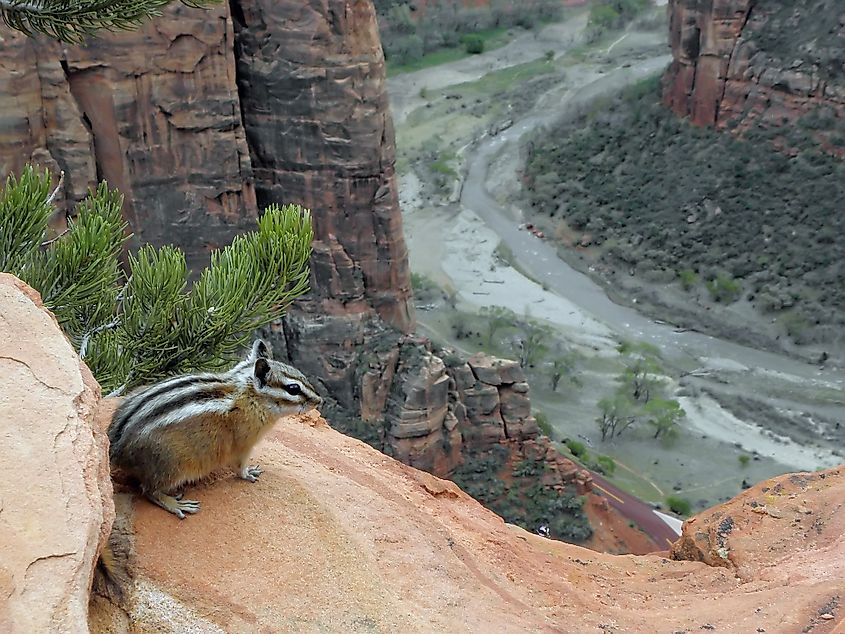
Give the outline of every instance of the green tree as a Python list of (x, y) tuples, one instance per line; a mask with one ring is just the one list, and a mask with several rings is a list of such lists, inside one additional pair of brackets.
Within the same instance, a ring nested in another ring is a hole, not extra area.
[(686, 414), (677, 401), (659, 398), (654, 398), (643, 406), (643, 412), (647, 419), (647, 423), (655, 428), (655, 432), (653, 438), (657, 439), (659, 436), (668, 437), (676, 435), (679, 422)]
[(552, 331), (550, 327), (534, 320), (527, 320), (522, 325), (523, 334), (518, 338), (519, 356), (519, 362), (521, 367), (532, 366), (538, 362), (544, 356), (548, 349), (547, 343), (552, 335)]
[(553, 360), (551, 366), (551, 389), (556, 392), (561, 380), (565, 375), (574, 385), (580, 385), (580, 379), (574, 374), (577, 366), (577, 358), (574, 352), (568, 351), (557, 355)]
[(690, 291), (698, 282), (698, 275), (692, 269), (684, 269), (678, 272), (678, 276), (683, 290)]
[(667, 505), (672, 512), (685, 517), (691, 513), (691, 503), (686, 499), (679, 496), (671, 495), (666, 498)]
[(601, 399), (598, 403), (600, 414), (596, 421), (600, 431), (602, 441), (619, 436), (626, 430), (638, 422), (639, 411), (636, 403), (625, 393), (618, 391), (615, 395)]
[[(8, 26), (29, 36), (43, 34), (66, 43), (80, 43), (100, 30), (113, 31), (133, 30), (139, 27), (148, 19), (161, 15), (162, 10), (174, 0), (0, 0), (0, 20)], [(180, 0), (187, 6), (199, 8), (215, 4), (221, 0)]]
[(742, 294), (742, 284), (729, 275), (720, 272), (715, 278), (707, 282), (706, 286), (712, 298), (717, 302), (729, 304), (737, 301)]
[(121, 213), (123, 197), (103, 182), (79, 204), (66, 232), (51, 240), (46, 239), (48, 221), (53, 213), (50, 174), (26, 166), (19, 178), (10, 175), (0, 193), (0, 270), (14, 274), (36, 289), (105, 391), (119, 394), (131, 387), (180, 373), (221, 369), (230, 363), (246, 344), (254, 330), (281, 316), (294, 299), (308, 290), (312, 232), (310, 212), (297, 206), (270, 206), (260, 218), (257, 230), (236, 237), (232, 244), (212, 254), (211, 263), (188, 292), (185, 255), (176, 248), (145, 246), (128, 258), (128, 276), (120, 269), (119, 258), (129, 237)]
[(619, 380), (629, 389), (634, 400), (648, 402), (659, 385), (655, 375), (659, 375), (663, 372), (660, 362), (660, 354), (658, 349), (653, 345), (641, 342), (633, 343), (623, 341), (618, 348), (625, 358), (623, 362), (626, 367)]
[(501, 306), (485, 306), (480, 310), (480, 314), (487, 320), (487, 345), (491, 347), (495, 333), (504, 328), (514, 326), (517, 320), (516, 314), (511, 310)]
[(604, 455), (600, 455), (595, 458), (594, 464), (591, 466), (596, 470), (605, 475), (611, 476), (614, 474), (616, 467), (615, 461), (609, 456)]
[(474, 34), (467, 34), (461, 38), (463, 44), (467, 53), (472, 54), (479, 54), (483, 52), (485, 47), (484, 39), (480, 35)]

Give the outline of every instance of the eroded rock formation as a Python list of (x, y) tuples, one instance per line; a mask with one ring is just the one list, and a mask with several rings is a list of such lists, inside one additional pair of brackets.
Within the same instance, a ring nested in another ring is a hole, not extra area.
[(0, 273), (0, 632), (85, 632), (89, 590), (98, 549), (105, 541), (115, 516), (105, 434), (92, 426), (93, 411), (99, 399), (100, 388), (60, 330), (53, 316), (43, 309), (39, 294), (12, 276)]
[(16, 172), (29, 160), (66, 172), (63, 196), (77, 202), (98, 179), (106, 179), (126, 196), (125, 212), (139, 243), (175, 243), (185, 250), (194, 268), (207, 260), (207, 251), (228, 244), (234, 235), (252, 226), (260, 208), (272, 203), (300, 203), (314, 209), (316, 241), (314, 246), (312, 312), (335, 314), (375, 313), (398, 331), (408, 331), (413, 325), (409, 276), (394, 176), (394, 138), (385, 89), (384, 66), (372, 2), (268, 2), (245, 0), (228, 4), (197, 11), (177, 3), (137, 32), (100, 35), (84, 46), (62, 46), (42, 38), (31, 39), (5, 29), (0, 32), (0, 173)]
[(281, 420), (253, 452), (265, 471), (258, 483), (247, 483), (226, 472), (190, 489), (203, 506), (199, 514), (180, 520), (125, 489), (117, 496), (116, 545), (125, 574), (121, 606), (95, 594), (86, 615), (85, 604), (97, 550), (111, 524), (111, 492), (106, 470), (107, 450), (101, 432), (117, 402), (100, 400), (97, 387), (33, 292), (7, 276), (0, 278), (0, 391), (3, 417), (0, 525), (0, 625), (3, 631), (85, 631), (86, 618), (92, 632), (416, 631), (421, 632), (594, 632), (697, 631), (831, 634), (843, 628), (845, 580), (845, 466), (824, 472), (786, 475), (758, 485), (734, 500), (689, 520), (671, 556), (613, 556), (539, 537), (508, 524), (447, 481), (402, 464), (359, 441), (334, 431), (315, 413)]
[(828, 151), (842, 153), (842, 148), (833, 140), (841, 137), (845, 118), (845, 48), (845, 16), (839, 3), (823, 0), (704, 0), (669, 0), (670, 38), (674, 59), (664, 78), (664, 102), (678, 114), (699, 125), (715, 125), (743, 132), (757, 125), (780, 126), (809, 115), (814, 118), (806, 124), (816, 131), (818, 139)]

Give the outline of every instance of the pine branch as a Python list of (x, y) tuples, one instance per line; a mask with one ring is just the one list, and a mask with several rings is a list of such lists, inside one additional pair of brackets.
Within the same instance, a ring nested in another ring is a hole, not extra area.
[(48, 171), (39, 172), (27, 164), (19, 178), (10, 174), (6, 180), (5, 188), (0, 191), (0, 270), (8, 271), (20, 276), (26, 264), (42, 243), (53, 209), (49, 202), (50, 175)]
[[(94, 35), (99, 30), (114, 31), (135, 30), (150, 18), (160, 16), (163, 8), (174, 0), (0, 0), (0, 20), (11, 28), (19, 31), (30, 37), (36, 34), (43, 34), (66, 43), (81, 43), (88, 36)], [(202, 8), (215, 4), (220, 0), (182, 0), (184, 5), (195, 8)]]
[(48, 242), (42, 242), (50, 214), (50, 174), (39, 174), (27, 166), (19, 180), (10, 175), (6, 188), (0, 191), (0, 270), (11, 271), (40, 292), (43, 299), (106, 393), (121, 394), (128, 389), (179, 373), (223, 368), (239, 353), (255, 330), (280, 317), (294, 300), (308, 290), (312, 231), (310, 212), (298, 206), (270, 206), (260, 219), (257, 230), (236, 237), (231, 245), (212, 254), (212, 262), (188, 293), (185, 254), (172, 246), (157, 248), (147, 245), (129, 256), (130, 275), (124, 283), (118, 260), (127, 239), (126, 226), (121, 214), (122, 196), (102, 182), (77, 208), (77, 214), (63, 234)]

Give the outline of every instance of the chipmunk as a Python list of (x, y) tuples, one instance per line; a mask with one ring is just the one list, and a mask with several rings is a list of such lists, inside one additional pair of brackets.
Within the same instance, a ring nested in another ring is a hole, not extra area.
[(280, 416), (315, 409), (323, 400), (299, 370), (271, 359), (269, 349), (261, 339), (257, 339), (247, 357), (227, 372), (220, 374), (205, 373), (175, 377), (141, 389), (128, 396), (115, 411), (108, 431), (111, 464), (139, 480), (142, 493), (151, 501), (182, 519), (201, 510), (198, 501), (182, 499), (181, 493), (173, 494), (187, 484), (198, 480), (223, 467), (232, 467), (242, 479), (255, 483), (263, 470), (247, 463), (251, 449)]

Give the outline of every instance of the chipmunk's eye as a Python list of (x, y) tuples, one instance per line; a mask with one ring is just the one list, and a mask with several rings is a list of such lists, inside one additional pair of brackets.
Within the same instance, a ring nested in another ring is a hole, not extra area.
[(292, 395), (297, 395), (301, 393), (301, 388), (299, 384), (295, 383), (290, 383), (292, 384), (287, 384), (283, 386), (288, 393)]

